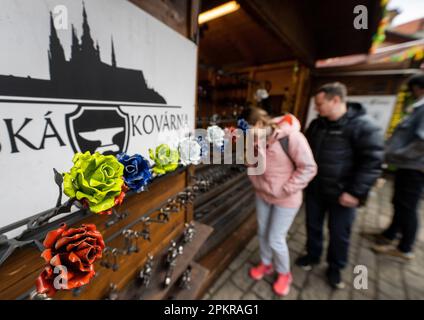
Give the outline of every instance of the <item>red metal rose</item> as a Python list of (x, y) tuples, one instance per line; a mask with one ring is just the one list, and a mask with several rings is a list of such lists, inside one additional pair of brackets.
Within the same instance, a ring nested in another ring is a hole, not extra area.
[[(61, 285), (66, 284), (66, 286), (59, 289), (73, 289), (87, 284), (95, 274), (94, 265), (96, 259), (101, 258), (103, 250), (105, 246), (103, 238), (100, 232), (96, 230), (95, 224), (87, 224), (77, 228), (68, 228), (66, 224), (62, 224), (59, 228), (48, 233), (43, 243), (46, 248), (41, 255), (46, 260), (46, 265), (36, 282), (37, 292), (46, 294), (52, 297), (59, 288), (55, 288), (54, 284), (55, 278), (60, 275), (61, 280)], [(55, 266), (61, 271), (55, 273)]]
[(127, 185), (125, 184), (123, 184), (121, 190), (121, 192), (119, 196), (115, 198), (115, 204), (116, 206), (121, 205), (125, 197), (126, 193), (129, 189)]
[(224, 130), (226, 137), (234, 143), (236, 142), (240, 135), (238, 133), (236, 128), (232, 126), (224, 129)]

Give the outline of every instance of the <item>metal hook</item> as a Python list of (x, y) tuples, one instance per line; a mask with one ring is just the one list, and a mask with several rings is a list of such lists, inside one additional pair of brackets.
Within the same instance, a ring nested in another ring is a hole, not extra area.
[(118, 258), (119, 250), (117, 248), (113, 248), (112, 251), (113, 260), (112, 269), (113, 271), (117, 271), (119, 269)]
[(192, 241), (194, 237), (196, 232), (193, 221), (189, 222), (191, 223), (186, 223), (185, 225), (186, 229), (184, 230), (183, 237), (183, 243), (186, 244)]
[(121, 220), (125, 219), (129, 214), (129, 212), (127, 211), (119, 212), (114, 208), (112, 208), (112, 215), (111, 215), (109, 220), (105, 223), (105, 226), (108, 228), (115, 224)]
[(192, 267), (189, 265), (182, 275), (181, 280), (179, 286), (182, 289), (186, 290), (190, 290), (191, 289), (192, 271)]
[(139, 252), (139, 250), (138, 246), (137, 241), (139, 237), (138, 233), (136, 231), (132, 230), (129, 231), (131, 231), (129, 236), (130, 242), (130, 246), (128, 249), (128, 254), (135, 252)]
[(177, 243), (173, 240), (171, 242), (171, 246), (169, 247), (168, 252), (166, 257), (167, 271), (165, 276), (164, 285), (167, 288), (170, 284), (172, 279), (172, 275), (176, 264), (176, 260), (178, 256), (183, 254), (183, 247), (181, 246), (177, 247)]
[(110, 283), (109, 288), (108, 298), (107, 296), (106, 300), (117, 300), (119, 296), (117, 290), (117, 285), (113, 283)]
[(170, 212), (176, 213), (180, 211), (180, 205), (177, 200), (178, 199), (173, 198), (172, 199), (168, 199), (167, 207), (169, 208)]
[(160, 221), (167, 222), (169, 221), (170, 209), (167, 207), (163, 208), (161, 208), (158, 215), (158, 218)]
[(153, 267), (153, 257), (149, 252), (148, 256), (147, 261), (144, 267), (140, 272), (139, 277), (143, 282), (143, 286), (148, 287), (149, 284), (151, 279)]
[(138, 236), (143, 238), (145, 240), (151, 241), (150, 234), (150, 228), (149, 230), (150, 222), (146, 219), (144, 218), (141, 220), (143, 224), (143, 228), (142, 231), (137, 232)]
[(101, 261), (100, 260), (100, 265), (108, 269), (111, 268), (110, 257), (111, 249), (109, 247), (105, 247), (103, 251), (103, 257)]
[(124, 235), (125, 242), (123, 252), (125, 254), (130, 254), (131, 241), (130, 236), (131, 238), (131, 230), (127, 229), (124, 229), (122, 232), (123, 237)]
[(35, 290), (31, 292), (30, 295), (29, 299), (32, 300), (52, 300), (52, 298), (48, 297), (49, 296), (45, 293), (39, 293)]

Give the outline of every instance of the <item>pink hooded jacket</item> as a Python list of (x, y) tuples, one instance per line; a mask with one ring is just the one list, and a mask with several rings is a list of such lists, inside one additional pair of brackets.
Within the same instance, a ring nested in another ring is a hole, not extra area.
[[(259, 155), (265, 155), (265, 172), (261, 175), (248, 175), (258, 196), (267, 202), (281, 207), (290, 208), (299, 208), (302, 203), (302, 191), (317, 173), (317, 166), (314, 160), (312, 152), (308, 143), (305, 137), (300, 131), (300, 122), (292, 115), (286, 115), (272, 120), (280, 125), (268, 139), (266, 150), (260, 150), (264, 147), (258, 149)], [(288, 135), (288, 149), (290, 158), (283, 149), (279, 140)]]

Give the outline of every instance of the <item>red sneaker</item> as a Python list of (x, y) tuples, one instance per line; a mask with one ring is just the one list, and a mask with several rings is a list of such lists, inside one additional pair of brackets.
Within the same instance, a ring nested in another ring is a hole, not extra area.
[(261, 280), (265, 275), (269, 275), (273, 273), (273, 268), (272, 264), (268, 265), (266, 265), (262, 263), (261, 262), (258, 266), (254, 267), (251, 268), (249, 272), (250, 277), (254, 279), (255, 280)]
[(279, 296), (285, 296), (289, 293), (290, 289), (290, 286), (292, 282), (292, 276), (290, 272), (288, 273), (279, 273), (278, 277), (273, 286), (273, 289), (275, 293)]

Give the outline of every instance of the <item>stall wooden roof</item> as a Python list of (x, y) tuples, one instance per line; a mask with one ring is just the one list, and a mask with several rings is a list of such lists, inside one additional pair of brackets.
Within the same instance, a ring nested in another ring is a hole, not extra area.
[[(323, 0), (319, 1), (303, 0), (238, 0), (241, 8), (237, 11), (228, 15), (208, 22), (201, 26), (200, 49), (200, 63), (221, 67), (229, 67), (257, 65), (292, 59), (296, 58), (308, 65), (312, 66), (316, 60), (339, 56), (368, 52), (372, 42), (372, 36), (376, 31), (382, 12), (379, 0)], [(354, 13), (353, 8), (358, 4), (367, 6), (368, 12), (368, 30), (356, 30), (353, 26)], [(203, 12), (228, 1), (214, 0), (203, 0), (201, 10)]]
[[(315, 75), (338, 74), (345, 72), (356, 71), (374, 71), (379, 70), (379, 72), (392, 73), (419, 72), (420, 68), (424, 68), (422, 64), (422, 59), (416, 59), (412, 56), (396, 61), (389, 58), (396, 56), (401, 56), (413, 49), (417, 49), (424, 50), (424, 39), (415, 40), (407, 42), (378, 48), (374, 53), (369, 55), (361, 54), (340, 57), (317, 61)], [(360, 75), (364, 73), (356, 73)]]
[(286, 60), (295, 58), (289, 47), (279, 40), (276, 36), (260, 26), (242, 7), (241, 9), (231, 14), (209, 22), (200, 28), (200, 44), (201, 62), (205, 64), (216, 66), (231, 66), (233, 67), (251, 65), (258, 65), (268, 62)]

